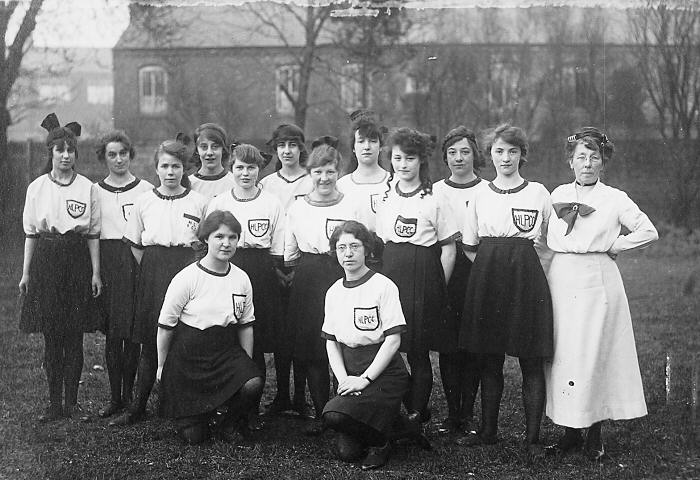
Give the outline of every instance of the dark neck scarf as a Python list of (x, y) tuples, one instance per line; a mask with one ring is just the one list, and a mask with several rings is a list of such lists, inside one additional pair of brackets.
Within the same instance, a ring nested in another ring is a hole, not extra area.
[(579, 214), (582, 216), (586, 216), (594, 212), (594, 208), (584, 204), (576, 202), (559, 202), (552, 205), (558, 217), (567, 223), (567, 229), (565, 236), (571, 232)]

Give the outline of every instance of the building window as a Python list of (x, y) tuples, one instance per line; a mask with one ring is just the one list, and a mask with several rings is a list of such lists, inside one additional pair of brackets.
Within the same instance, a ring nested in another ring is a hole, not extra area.
[(42, 102), (51, 103), (70, 102), (73, 98), (73, 92), (70, 86), (65, 84), (44, 84), (38, 86), (38, 91), (39, 97)]
[(371, 100), (372, 96), (371, 87), (372, 84), (370, 75), (367, 75), (367, 83), (366, 102), (363, 102), (362, 93), (362, 66), (359, 64), (347, 64), (342, 67), (340, 87), (341, 87), (341, 108), (347, 111), (352, 111), (360, 107), (371, 107)]
[(149, 115), (156, 115), (166, 113), (167, 109), (167, 99), (168, 77), (166, 72), (162, 67), (150, 66), (139, 69), (139, 105), (141, 113)]
[(491, 64), (491, 68), (488, 89), (488, 96), (489, 104), (497, 108), (503, 108), (507, 106), (518, 99), (519, 71), (518, 66), (512, 63), (496, 60)]
[(113, 101), (113, 86), (109, 85), (87, 85), (87, 101), (89, 104), (102, 105), (111, 105)]
[(294, 107), (290, 97), (294, 98), (298, 98), (299, 88), (299, 66), (295, 65), (280, 66), (276, 70), (276, 109), (279, 114), (294, 114)]
[(408, 95), (417, 94), (426, 94), (430, 92), (429, 84), (426, 80), (416, 75), (410, 75), (406, 77), (404, 90), (404, 94)]

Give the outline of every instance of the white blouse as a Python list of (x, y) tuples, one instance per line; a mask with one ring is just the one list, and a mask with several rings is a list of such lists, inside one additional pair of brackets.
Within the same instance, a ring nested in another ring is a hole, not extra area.
[(132, 212), (137, 197), (146, 191), (152, 190), (155, 187), (147, 181), (136, 178), (134, 181), (125, 186), (117, 187), (108, 184), (104, 181), (97, 183), (96, 191), (98, 195), (101, 217), (101, 230), (100, 239), (111, 239), (120, 240), (124, 237), (127, 221)]
[(295, 200), (304, 196), (312, 191), (313, 187), (310, 176), (306, 173), (292, 180), (285, 178), (278, 171), (268, 175), (259, 182), (264, 190), (276, 196), (280, 202), (286, 214)]
[(207, 176), (199, 173), (198, 172), (189, 176), (191, 184), (191, 189), (201, 194), (208, 199), (210, 199), (217, 195), (230, 190), (235, 186), (235, 182), (233, 174), (229, 171), (225, 170), (218, 175)]
[(352, 173), (344, 176), (337, 181), (337, 186), (338, 190), (345, 194), (351, 202), (356, 205), (357, 213), (357, 221), (364, 224), (370, 231), (376, 231), (376, 219), (377, 207), (384, 195), (387, 189), (387, 180), (390, 173), (386, 172), (383, 178), (380, 182), (372, 183), (362, 183), (356, 182), (353, 178)]

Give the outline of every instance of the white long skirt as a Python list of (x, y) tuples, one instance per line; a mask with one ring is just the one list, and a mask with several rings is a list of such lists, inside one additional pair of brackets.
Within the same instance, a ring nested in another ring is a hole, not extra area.
[(637, 418), (647, 414), (629, 307), (621, 277), (615, 262), (604, 253), (572, 254), (556, 253), (548, 275), (553, 306), (554, 326), (554, 356), (545, 366), (547, 395), (546, 414), (556, 424), (574, 428), (585, 428), (598, 421)]

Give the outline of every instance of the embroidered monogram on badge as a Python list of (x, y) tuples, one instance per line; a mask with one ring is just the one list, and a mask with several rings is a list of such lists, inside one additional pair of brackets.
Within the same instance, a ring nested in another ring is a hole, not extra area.
[(394, 229), (397, 236), (404, 238), (409, 238), (416, 234), (417, 228), (417, 218), (405, 218), (400, 215), (396, 218)]
[(234, 315), (237, 321), (241, 320), (243, 316), (245, 306), (246, 294), (236, 294), (232, 294), (232, 299)]
[(373, 331), (378, 329), (380, 324), (379, 317), (378, 306), (366, 307), (365, 308), (359, 307), (354, 308), (354, 324), (358, 330), (367, 331)]
[(268, 232), (270, 224), (270, 219), (248, 219), (248, 229), (253, 236), (259, 238), (264, 236)]
[(380, 194), (371, 194), (370, 197), (370, 205), (372, 212), (376, 214), (377, 213), (376, 208), (380, 198)]
[(512, 208), (512, 217), (514, 225), (522, 232), (530, 232), (535, 226), (538, 216), (539, 211), (535, 210)]
[(134, 204), (130, 203), (122, 205), (122, 212), (124, 220), (127, 221), (131, 214), (133, 207)]
[(66, 205), (67, 213), (73, 218), (77, 219), (85, 213), (86, 209), (86, 203), (81, 202), (74, 200), (66, 200)]
[(345, 220), (339, 219), (327, 219), (326, 222), (326, 235), (329, 240), (336, 228), (337, 228), (345, 222)]

